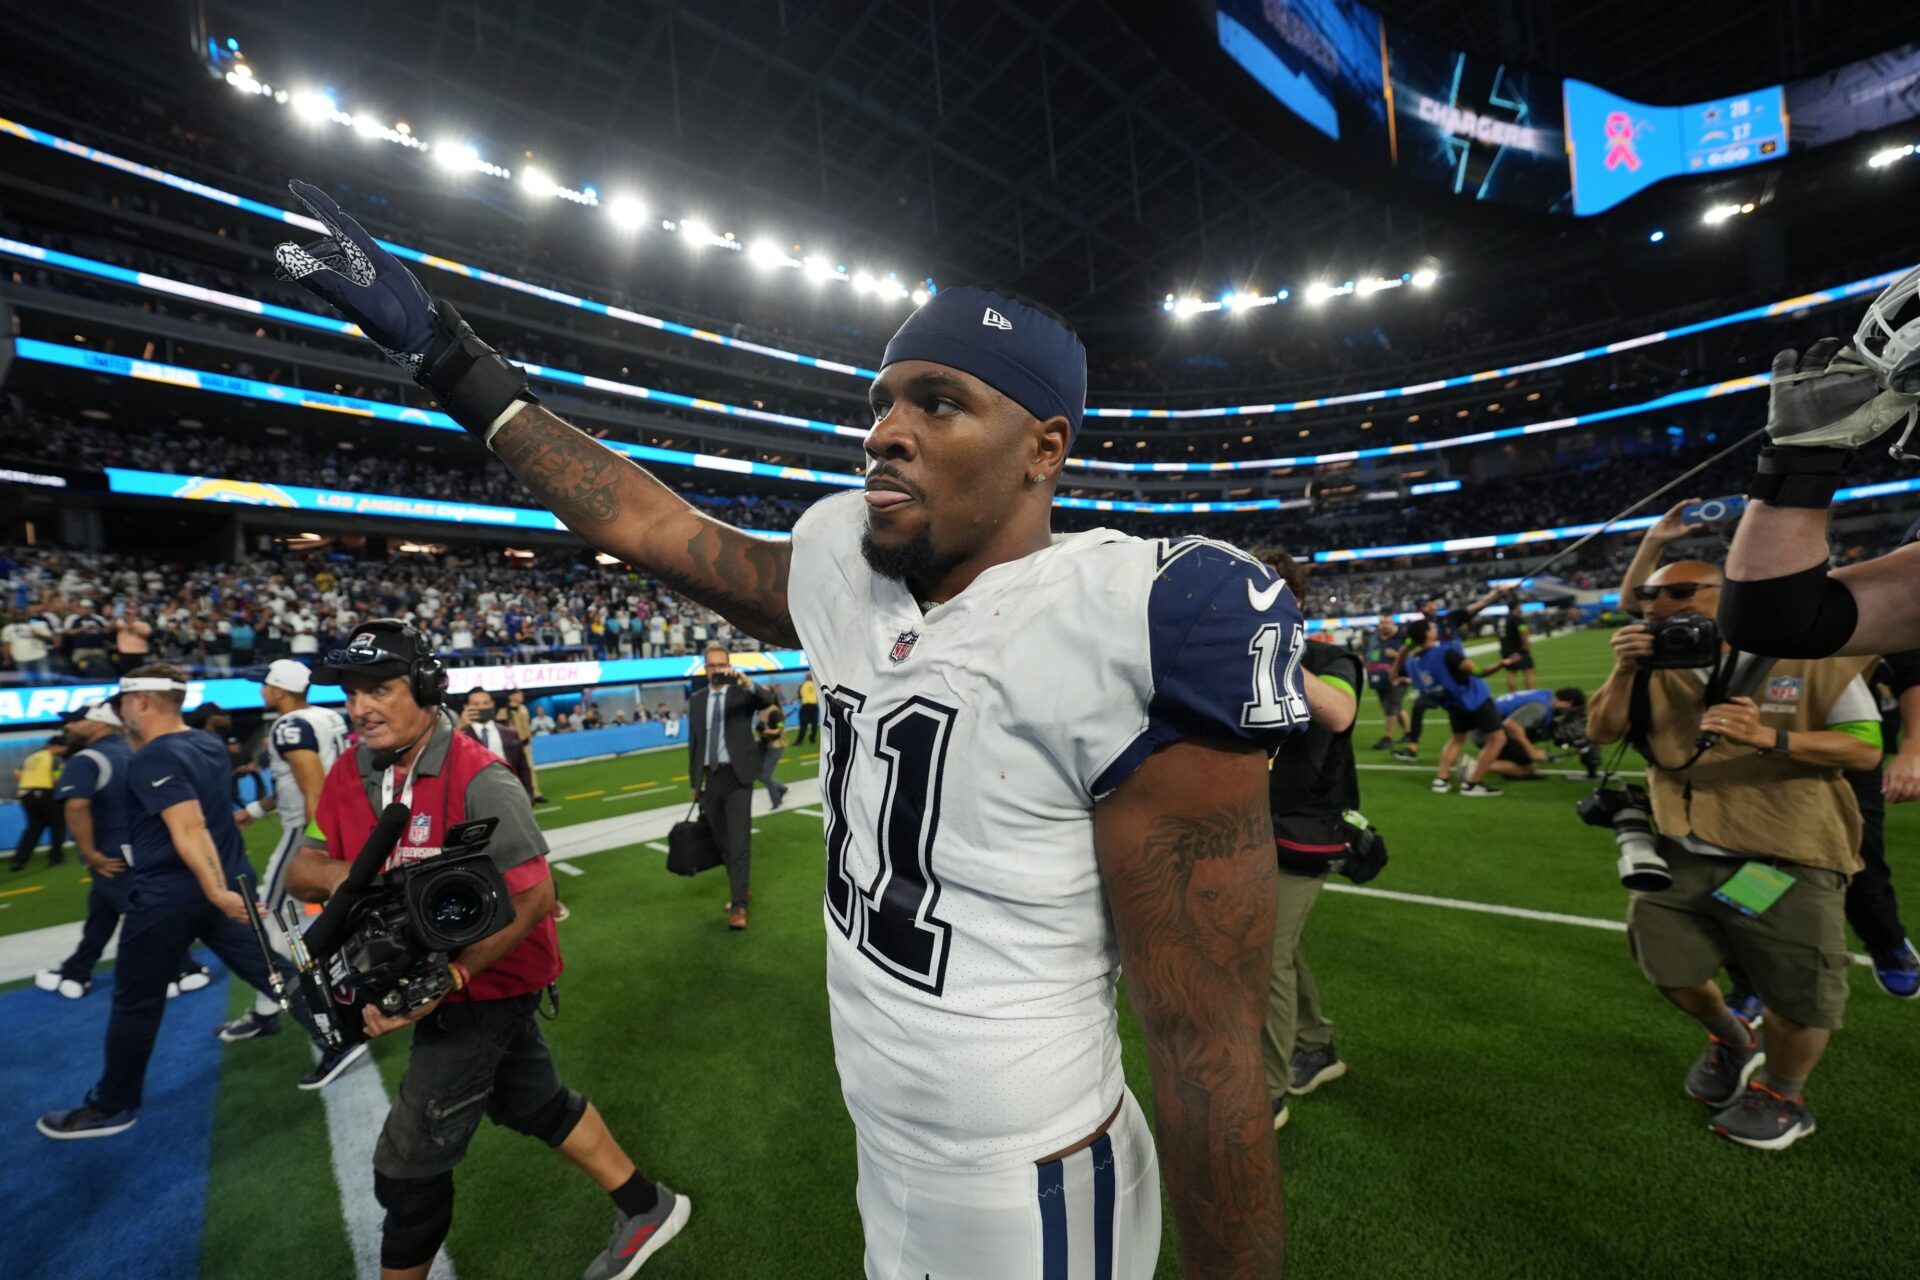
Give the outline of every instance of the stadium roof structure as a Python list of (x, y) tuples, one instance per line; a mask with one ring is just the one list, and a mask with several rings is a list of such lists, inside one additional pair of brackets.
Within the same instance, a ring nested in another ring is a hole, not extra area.
[[(291, 0), (191, 0), (184, 32), (176, 8), (75, 0), (22, 14), (19, 33), (137, 77), (180, 77), (192, 43), (234, 35), (284, 79), (325, 77), (341, 98), (468, 127), (504, 146), (564, 158), (570, 175), (639, 174), (667, 198), (721, 202), (743, 234), (768, 225), (799, 238), (837, 239), (944, 282), (993, 281), (1054, 302), (1084, 326), (1140, 322), (1181, 279), (1303, 281), (1320, 271), (1399, 271), (1436, 258), (1480, 288), (1602, 260), (1605, 233), (1586, 224), (1514, 216), (1352, 176), (1307, 142), (1241, 117), (1174, 56), (1168, 23), (1206, 30), (1200, 5), (1159, 0), (528, 0), (296, 3)], [(1455, 0), (1377, 0), (1386, 16), (1445, 43), (1598, 81), (1657, 102), (1746, 88), (1869, 54), (1913, 36), (1900, 6), (1865, 6), (1842, 21), (1816, 21), (1812, 2), (1762, 6), (1737, 23), (1688, 2), (1648, 9), (1606, 0), (1531, 0), (1467, 6)]]

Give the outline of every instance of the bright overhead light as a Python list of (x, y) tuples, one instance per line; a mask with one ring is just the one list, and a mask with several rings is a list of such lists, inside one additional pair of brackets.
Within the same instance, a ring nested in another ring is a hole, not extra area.
[(1322, 281), (1317, 281), (1310, 284), (1306, 291), (1306, 301), (1310, 304), (1317, 305), (1329, 299), (1340, 292), (1339, 288), (1329, 283)]
[(1648, 239), (1650, 243), (1661, 243), (1665, 238), (1665, 231), (1657, 229), (1649, 234)]
[(472, 145), (442, 141), (433, 144), (430, 150), (436, 162), (444, 167), (458, 171), (467, 171), (477, 168), (480, 162), (479, 152)]
[(296, 113), (305, 119), (316, 121), (329, 119), (338, 113), (338, 107), (334, 99), (322, 92), (309, 90), (295, 93), (291, 100), (291, 104)]
[(773, 239), (760, 238), (754, 241), (747, 250), (747, 257), (755, 266), (763, 268), (782, 267), (798, 265)]
[(376, 117), (366, 113), (356, 113), (353, 117), (353, 126), (355, 130), (364, 136), (377, 138), (389, 131), (388, 127)]
[(1725, 203), (1710, 207), (1703, 215), (1703, 221), (1710, 225), (1724, 222), (1736, 216), (1752, 213), (1756, 207), (1751, 201), (1740, 203)]
[(1872, 155), (1868, 161), (1869, 167), (1880, 168), (1890, 165), (1915, 154), (1915, 145), (1909, 144), (1879, 151)]
[(557, 184), (541, 170), (529, 166), (521, 172), (521, 182), (530, 194), (538, 196), (551, 196), (557, 191)]
[(1417, 288), (1429, 288), (1437, 281), (1438, 275), (1437, 269), (1425, 267), (1414, 272), (1411, 277), (1411, 283)]
[(808, 278), (816, 282), (824, 282), (839, 279), (840, 273), (830, 259), (818, 255), (806, 257), (803, 261), (804, 271)]
[(864, 271), (856, 271), (852, 278), (852, 284), (857, 292), (866, 293), (873, 292), (876, 286), (875, 277)]
[(697, 219), (683, 219), (681, 223), (681, 233), (691, 246), (697, 248), (709, 245), (715, 238), (714, 233), (705, 223)]
[(929, 300), (931, 295), (923, 288), (917, 288), (911, 292), (911, 300), (915, 307), (923, 306)]
[(1184, 319), (1198, 313), (1203, 309), (1204, 305), (1196, 296), (1179, 299), (1174, 308), (1176, 317)]
[(614, 197), (607, 205), (607, 211), (614, 224), (622, 230), (636, 230), (647, 221), (647, 211), (643, 203), (636, 197), (629, 195)]

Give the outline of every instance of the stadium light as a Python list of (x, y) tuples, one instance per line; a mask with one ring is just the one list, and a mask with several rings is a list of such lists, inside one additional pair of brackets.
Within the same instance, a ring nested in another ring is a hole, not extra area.
[(1740, 203), (1725, 203), (1710, 207), (1703, 215), (1703, 222), (1713, 226), (1727, 221), (1736, 216), (1751, 214), (1757, 207), (1752, 201)]
[(915, 307), (923, 306), (926, 302), (930, 300), (931, 295), (923, 288), (916, 288), (911, 295), (911, 301)]
[(1648, 242), (1657, 244), (1660, 243), (1665, 239), (1665, 234), (1664, 230), (1656, 229), (1648, 235)]
[(1338, 287), (1323, 281), (1316, 281), (1308, 286), (1306, 293), (1306, 301), (1311, 305), (1320, 305), (1340, 292)]
[(317, 122), (330, 119), (339, 114), (337, 103), (328, 95), (320, 91), (308, 90), (296, 92), (291, 99), (291, 104), (295, 112), (304, 119)]
[(1430, 267), (1424, 267), (1414, 272), (1411, 277), (1411, 283), (1418, 288), (1428, 288), (1437, 282), (1438, 274), (1437, 269)]
[(764, 269), (776, 267), (797, 267), (801, 265), (799, 261), (793, 258), (774, 240), (766, 238), (758, 238), (747, 248), (747, 257), (755, 266)]
[(1898, 162), (1915, 154), (1915, 145), (1910, 144), (1877, 151), (1868, 159), (1868, 166), (1874, 168), (1883, 168)]
[(550, 196), (556, 194), (558, 188), (556, 183), (542, 171), (533, 167), (528, 167), (521, 172), (521, 183), (528, 193), (537, 196)]
[(616, 227), (628, 231), (637, 230), (647, 221), (647, 211), (644, 205), (638, 198), (631, 195), (622, 195), (613, 198), (607, 205), (608, 214)]

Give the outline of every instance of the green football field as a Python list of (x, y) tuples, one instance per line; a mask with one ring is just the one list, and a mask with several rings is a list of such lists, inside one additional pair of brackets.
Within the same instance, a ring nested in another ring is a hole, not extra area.
[[(1430, 726), (1421, 766), (1398, 766), (1366, 746), (1379, 732), (1371, 701), (1358, 732), (1364, 807), (1389, 840), (1393, 861), (1364, 894), (1335, 879), (1304, 937), (1350, 1073), (1294, 1105), (1282, 1137), (1293, 1274), (1312, 1277), (1911, 1276), (1920, 1257), (1920, 1227), (1907, 1203), (1920, 1144), (1920, 1005), (1889, 1000), (1856, 965), (1848, 1019), (1808, 1089), (1820, 1132), (1784, 1154), (1754, 1152), (1716, 1140), (1681, 1083), (1703, 1037), (1644, 982), (1627, 953), (1611, 840), (1573, 817), (1584, 786), (1561, 780), (1508, 784), (1500, 799), (1472, 800), (1426, 790), (1445, 724)], [(545, 1026), (565, 1078), (595, 1101), (637, 1162), (694, 1199), (691, 1226), (643, 1272), (650, 1277), (842, 1277), (860, 1274), (853, 1138), (833, 1067), (824, 989), (819, 818), (816, 809), (757, 818), (752, 929), (736, 936), (723, 927), (724, 873), (677, 879), (645, 844), (584, 857), (557, 881), (572, 917), (559, 928), (567, 964), (560, 1019)], [(203, 1276), (333, 1280), (354, 1272), (321, 1100), (291, 1085), (311, 1061), (300, 1037), (285, 1034), (224, 1050), (201, 1259)], [(606, 1241), (608, 1200), (555, 1156), (512, 1132), (484, 1126), (457, 1176), (458, 1206), (447, 1253), (464, 1280), (573, 1277)], [(686, 805), (685, 754), (675, 751), (543, 771), (547, 828)], [(8, 880), (0, 935), (78, 918), (85, 891), (71, 865)], [(1607, 665), (1605, 632), (1539, 641), (1542, 685), (1597, 685)], [(1913, 861), (1920, 811), (1903, 805), (1889, 821), (1894, 870), (1920, 896)], [(1150, 1112), (1153, 1098), (1136, 1026), (1123, 1012), (1129, 1081)], [(375, 1049), (389, 1092), (397, 1085), (407, 1046), (399, 1039)], [(806, 746), (788, 750), (782, 773), (809, 778), (818, 764)], [(1159, 1275), (1180, 1274), (1168, 1226)], [(259, 855), (275, 833), (271, 821), (251, 833)], [(1546, 919), (1476, 910), (1487, 905), (1551, 914)], [(229, 990), (235, 1012), (252, 992)]]

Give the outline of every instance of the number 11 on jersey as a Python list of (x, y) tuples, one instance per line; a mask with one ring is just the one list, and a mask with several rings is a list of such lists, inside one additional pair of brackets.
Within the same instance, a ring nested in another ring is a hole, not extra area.
[(1253, 699), (1242, 706), (1241, 723), (1245, 728), (1272, 728), (1305, 724), (1309, 718), (1310, 710), (1303, 692), (1300, 671), (1307, 641), (1304, 627), (1285, 628), (1281, 623), (1269, 623), (1259, 628), (1249, 642), (1248, 651), (1252, 659)]
[[(941, 888), (933, 867), (946, 756), (957, 711), (920, 696), (911, 697), (879, 717), (871, 762), (862, 751), (853, 726), (854, 713), (865, 710), (867, 696), (842, 686), (820, 691), (827, 731), (823, 794), (826, 811), (826, 904), (829, 917), (866, 957), (895, 978), (937, 996), (942, 992), (952, 929), (935, 915)], [(853, 844), (848, 795), (867, 792), (878, 783), (875, 875), (864, 887), (856, 882), (847, 855)]]

